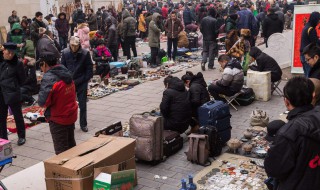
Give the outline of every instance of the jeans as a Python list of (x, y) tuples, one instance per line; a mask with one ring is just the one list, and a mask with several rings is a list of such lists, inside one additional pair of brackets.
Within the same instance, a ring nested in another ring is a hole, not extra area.
[[(171, 61), (172, 58), (175, 62), (175, 58), (177, 54), (177, 50), (178, 38), (168, 38), (167, 41), (167, 49), (168, 57)], [(172, 44), (173, 46), (173, 54), (171, 53), (172, 51)]]
[(129, 36), (125, 37), (124, 43), (125, 47), (125, 53), (127, 57), (127, 59), (131, 59), (131, 54), (130, 47), (132, 50), (135, 58), (136, 56), (137, 58), (137, 52), (135, 42), (136, 37), (134, 36)]
[(211, 95), (212, 96), (213, 96), (215, 100), (222, 100), (224, 99), (220, 97), (219, 94), (222, 94), (228, 96), (233, 96), (235, 93), (232, 91), (231, 91), (229, 87), (222, 87), (215, 84), (212, 84), (208, 86), (208, 90)]
[(159, 48), (155, 47), (150, 47), (151, 49), (151, 65), (157, 65), (157, 57), (159, 52)]
[(217, 43), (213, 41), (203, 41), (203, 50), (202, 54), (203, 58), (202, 63), (206, 63), (209, 56), (209, 62), (208, 67), (210, 68), (214, 67), (214, 62), (217, 52)]
[(63, 125), (55, 123), (56, 122), (49, 121), (49, 126), (53, 141), (55, 153), (57, 155), (77, 145), (74, 137), (74, 134), (75, 124), (67, 125)]
[(30, 95), (30, 90), (26, 88), (22, 87), (20, 89), (22, 100), (22, 102), (31, 102), (35, 99)]
[(7, 121), (8, 107), (10, 106), (12, 112), (14, 116), (15, 124), (16, 122), (17, 133), (19, 138), (25, 138), (25, 125), (22, 112), (22, 108), (20, 102), (17, 103), (12, 105), (7, 105), (5, 104), (3, 96), (1, 92), (0, 93), (0, 138), (7, 139), (8, 139), (7, 130)]
[(60, 37), (59, 35), (59, 43), (60, 45), (62, 50), (66, 48), (67, 48), (68, 37), (67, 36), (65, 37)]
[(309, 75), (309, 73), (311, 69), (310, 65), (309, 65), (305, 59), (304, 55), (300, 55), (300, 60), (302, 64), (305, 77), (308, 77)]
[(114, 46), (109, 46), (110, 53), (112, 54), (113, 60), (113, 61), (117, 61), (118, 59), (118, 46), (116, 46), (112, 45)]
[(80, 127), (82, 128), (87, 127), (87, 93), (88, 83), (83, 83), (76, 87), (76, 91), (79, 104), (80, 114)]

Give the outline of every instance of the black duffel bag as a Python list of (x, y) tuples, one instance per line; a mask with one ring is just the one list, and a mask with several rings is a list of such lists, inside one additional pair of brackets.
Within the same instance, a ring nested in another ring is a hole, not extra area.
[(251, 104), (255, 99), (255, 94), (252, 88), (242, 88), (241, 92), (242, 92), (235, 100), (242, 106), (247, 106)]

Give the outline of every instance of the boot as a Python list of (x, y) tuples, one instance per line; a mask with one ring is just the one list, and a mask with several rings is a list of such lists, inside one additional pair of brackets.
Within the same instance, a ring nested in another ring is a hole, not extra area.
[(205, 71), (205, 63), (201, 63), (201, 67), (202, 71)]

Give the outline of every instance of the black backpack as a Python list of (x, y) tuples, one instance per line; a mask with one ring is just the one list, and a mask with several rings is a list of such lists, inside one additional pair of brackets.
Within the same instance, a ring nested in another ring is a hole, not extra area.
[(220, 155), (222, 151), (223, 143), (221, 137), (219, 136), (217, 128), (215, 126), (207, 125), (208, 126), (204, 126), (200, 127), (199, 132), (201, 134), (203, 134), (208, 135), (209, 141), (209, 148), (210, 152), (209, 156), (211, 157), (215, 157)]
[(252, 88), (242, 88), (241, 93), (235, 100), (242, 106), (247, 106), (251, 104), (255, 99), (255, 94)]

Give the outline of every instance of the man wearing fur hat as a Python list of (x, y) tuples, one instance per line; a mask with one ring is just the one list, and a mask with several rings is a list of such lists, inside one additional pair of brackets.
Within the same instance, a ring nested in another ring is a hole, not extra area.
[(10, 107), (13, 114), (16, 125), (18, 137), (18, 141), (17, 143), (19, 146), (25, 144), (26, 141), (25, 136), (25, 126), (22, 113), (21, 103), (21, 99), (20, 86), (24, 83), (25, 79), (25, 75), (22, 63), (18, 59), (17, 55), (15, 53), (16, 48), (17, 50), (17, 45), (13, 43), (5, 43), (3, 46), (3, 59), (0, 64), (0, 138), (8, 139), (7, 130), (7, 122), (8, 108)]

